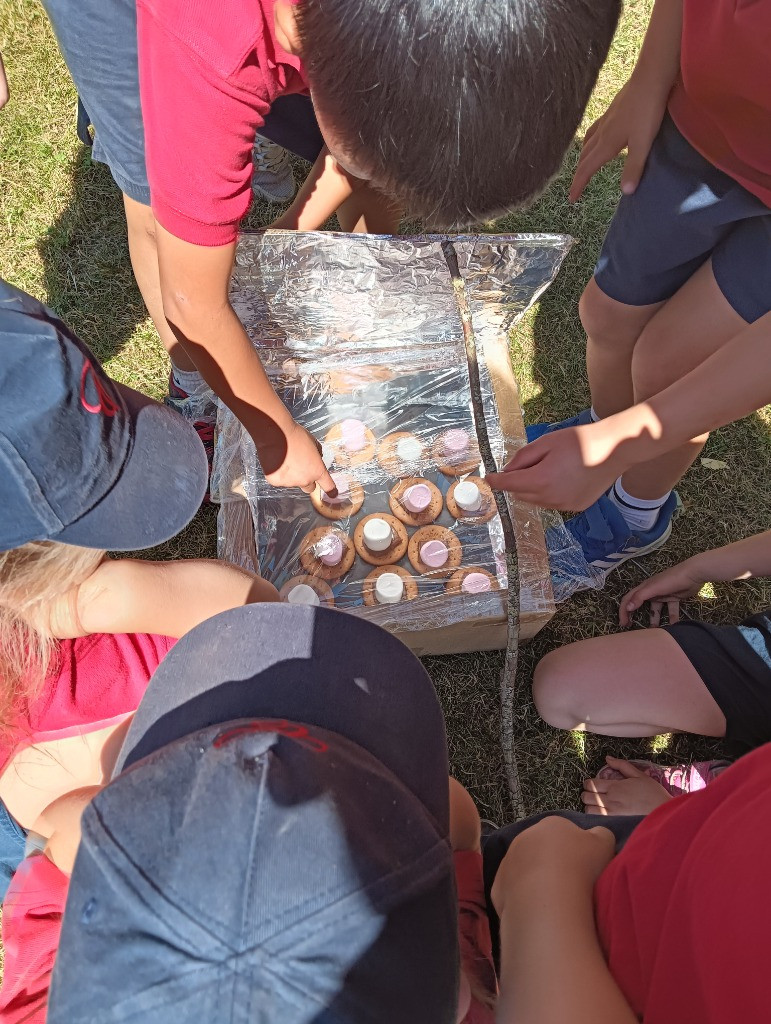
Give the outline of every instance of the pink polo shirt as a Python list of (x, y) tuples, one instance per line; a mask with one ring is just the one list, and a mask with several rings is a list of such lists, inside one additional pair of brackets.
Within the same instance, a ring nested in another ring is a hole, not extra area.
[(153, 673), (175, 641), (169, 637), (146, 634), (93, 634), (82, 638), (61, 641), (49, 675), (35, 698), (19, 709), (12, 729), (0, 735), (0, 773), (16, 753), (34, 744), (76, 736), (119, 724), (136, 710)]
[(282, 50), (275, 37), (273, 0), (137, 0), (137, 18), (140, 88), (145, 135), (147, 167), (153, 212), (163, 227), (180, 239), (202, 246), (218, 246), (233, 242), (251, 199), (252, 149), (257, 129), (262, 125), (273, 101), (279, 96), (308, 92), (300, 58)]

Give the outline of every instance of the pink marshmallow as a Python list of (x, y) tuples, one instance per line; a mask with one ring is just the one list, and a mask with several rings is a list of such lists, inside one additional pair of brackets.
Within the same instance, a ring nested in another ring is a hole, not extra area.
[(449, 554), (447, 546), (441, 541), (436, 540), (432, 540), (427, 542), (420, 547), (420, 557), (422, 562), (431, 568), (440, 568), (446, 564)]
[(342, 558), (344, 548), (342, 540), (336, 534), (328, 533), (319, 540), (315, 546), (315, 552), (317, 556), (323, 564), (332, 567), (338, 565)]
[(465, 430), (459, 429), (451, 429), (444, 434), (442, 445), (444, 453), (447, 457), (459, 456), (463, 454), (468, 450), (469, 444), (469, 435)]
[(345, 449), (349, 452), (358, 452), (365, 448), (367, 444), (366, 426), (361, 420), (353, 418), (349, 418), (342, 421), (340, 425), (342, 442)]
[(402, 503), (407, 510), (412, 513), (420, 513), (426, 510), (430, 504), (432, 496), (429, 487), (424, 484), (416, 484), (407, 488), (404, 492), (402, 498)]
[(324, 503), (335, 506), (351, 502), (350, 487), (350, 478), (347, 474), (339, 473), (332, 473), (331, 476), (337, 488), (338, 493), (336, 497), (331, 497), (322, 489), (321, 493)]
[(461, 586), (462, 591), (469, 594), (476, 594), (490, 591), (492, 587), (491, 580), (484, 574), (477, 572), (470, 572), (463, 580)]

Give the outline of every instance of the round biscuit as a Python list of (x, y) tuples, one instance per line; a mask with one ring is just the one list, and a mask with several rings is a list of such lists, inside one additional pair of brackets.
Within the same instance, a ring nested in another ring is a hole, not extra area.
[[(497, 505), (491, 489), (484, 479), (471, 475), (455, 481), (448, 490), (446, 498), (447, 509), (455, 519), (466, 524), (475, 525), (486, 523), (497, 514)], [(462, 482), (468, 482), (476, 484), (480, 491), (482, 499), (482, 505), (478, 511), (470, 513), (463, 510), (457, 503), (454, 496), (455, 488)]]
[[(371, 565), (380, 566), (400, 561), (405, 555), (408, 545), (408, 537), (404, 524), (393, 516), (383, 513), (376, 513), (364, 517), (356, 525), (353, 536), (353, 543), (356, 551), (362, 560)], [(391, 527), (394, 535), (391, 545), (381, 552), (374, 552), (369, 550), (364, 543), (363, 535), (365, 526), (368, 521), (375, 518), (384, 519)]]
[[(301, 541), (298, 555), (300, 563), (307, 574), (326, 580), (332, 580), (340, 578), (352, 568), (355, 560), (355, 554), (354, 547), (349, 536), (341, 530), (325, 526), (321, 526), (310, 531)], [(314, 554), (313, 547), (328, 532), (334, 532), (342, 540), (344, 548), (343, 555), (340, 563), (335, 566), (327, 566)]]
[[(454, 533), (446, 527), (434, 524), (417, 530), (410, 539), (408, 547), (408, 556), (412, 565), (418, 573), (431, 577), (444, 577), (449, 575), (459, 568), (463, 555), (462, 544)], [(446, 565), (438, 570), (426, 565), (420, 557), (420, 550), (424, 544), (432, 540), (438, 540), (444, 543), (448, 550), (448, 559)]]
[(395, 573), (401, 577), (404, 583), (404, 592), (400, 602), (415, 600), (418, 596), (418, 588), (417, 583), (407, 570), (398, 565), (383, 565), (372, 570), (362, 582), (362, 592), (364, 604), (370, 607), (381, 607), (375, 596), (375, 584), (378, 577), (387, 572)]
[(314, 508), (319, 514), (332, 521), (336, 521), (356, 515), (360, 510), (364, 501), (364, 489), (360, 482), (355, 480), (350, 480), (350, 501), (339, 505), (330, 505), (323, 500), (321, 488), (319, 483), (309, 497)]
[[(394, 515), (408, 526), (415, 527), (421, 527), (433, 523), (441, 514), (443, 507), (443, 500), (439, 488), (429, 480), (419, 477), (406, 477), (398, 482), (391, 490), (389, 497), (389, 505)], [(415, 513), (408, 511), (401, 501), (404, 492), (410, 487), (419, 484), (427, 486), (431, 493), (431, 502), (423, 512)]]
[(497, 577), (488, 571), (480, 567), (470, 566), (464, 566), (453, 573), (451, 577), (446, 581), (445, 586), (447, 593), (455, 595), (462, 593), (462, 583), (466, 576), (472, 573), (479, 573), (489, 578), (492, 586), (492, 590), (496, 591), (501, 589)]

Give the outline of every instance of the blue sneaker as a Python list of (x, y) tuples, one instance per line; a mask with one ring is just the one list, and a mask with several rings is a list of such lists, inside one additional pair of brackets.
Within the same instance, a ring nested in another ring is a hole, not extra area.
[(590, 409), (585, 409), (576, 415), (567, 419), (553, 423), (539, 423), (530, 425), (526, 427), (526, 436), (529, 443), (543, 435), (558, 430), (583, 425), (590, 424), (592, 421)]
[(664, 545), (671, 533), (672, 521), (682, 502), (674, 490), (662, 507), (655, 526), (647, 531), (633, 532), (614, 503), (605, 494), (586, 510), (565, 523), (566, 529), (580, 546), (587, 561), (590, 565), (608, 572), (631, 558), (649, 554)]

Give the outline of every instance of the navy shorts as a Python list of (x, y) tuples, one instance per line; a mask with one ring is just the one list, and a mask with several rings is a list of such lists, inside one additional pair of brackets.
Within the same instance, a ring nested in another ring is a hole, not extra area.
[(711, 257), (713, 271), (720, 290), (734, 310), (746, 321), (752, 323), (771, 310), (771, 208), (701, 156), (684, 138), (667, 114), (652, 148), (641, 180), (634, 194), (622, 197), (607, 233), (595, 271), (596, 283), (605, 294), (620, 302), (637, 307), (667, 300)]
[(493, 883), (498, 870), (512, 842), (523, 832), (546, 817), (557, 816), (565, 818), (584, 830), (600, 826), (607, 828), (613, 833), (616, 841), (616, 853), (620, 852), (636, 827), (643, 820), (643, 816), (604, 816), (566, 810), (543, 812), (498, 829), (483, 838), (483, 862), (484, 884), (494, 957), (496, 966), (500, 967), (499, 928), (499, 921), (490, 896)]
[[(145, 160), (144, 135), (139, 92), (135, 0), (43, 0), (64, 58), (90, 122), (94, 128), (93, 159), (106, 164), (120, 190), (136, 201), (148, 205), (150, 197)], [(313, 163), (322, 148), (323, 141), (309, 96), (291, 95), (275, 101), (260, 133)]]
[(664, 627), (682, 649), (726, 718), (726, 741), (734, 753), (741, 754), (771, 741), (771, 614), (764, 613), (752, 616), (737, 626), (717, 626), (694, 620), (686, 620)]

